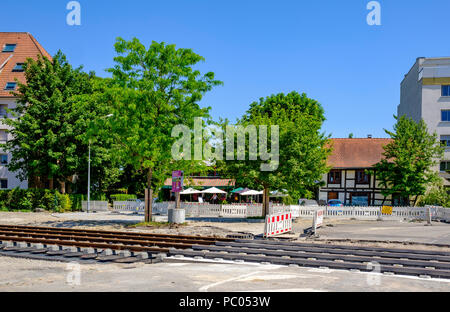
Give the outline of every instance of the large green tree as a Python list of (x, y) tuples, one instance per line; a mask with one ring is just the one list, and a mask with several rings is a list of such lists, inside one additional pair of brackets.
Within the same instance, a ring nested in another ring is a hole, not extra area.
[[(84, 181), (87, 170), (87, 145), (85, 137), (88, 126), (88, 118), (95, 118), (100, 113), (98, 108), (80, 99), (84, 96), (92, 94), (94, 90), (92, 82), (95, 78), (93, 73), (88, 74), (82, 71), (82, 67), (74, 69), (68, 62), (64, 54), (60, 51), (51, 59), (40, 57), (36, 60), (28, 59), (24, 65), (25, 71), (26, 84), (19, 83), (18, 91), (14, 94), (18, 97), (16, 108), (11, 111), (12, 117), (3, 121), (11, 127), (12, 140), (1, 146), (12, 154), (12, 158), (8, 165), (8, 170), (17, 172), (21, 180), (29, 179), (30, 187), (44, 187), (48, 180), (50, 188), (59, 187), (64, 194), (66, 190), (66, 184), (74, 182), (76, 187), (77, 182)], [(106, 164), (109, 160), (102, 157), (93, 166), (93, 172), (100, 171), (97, 177), (101, 178), (105, 176), (105, 171), (110, 167)], [(107, 148), (106, 144), (102, 144), (101, 148)], [(103, 150), (103, 155), (107, 154), (107, 150)], [(60, 185), (54, 185), (56, 181)]]
[[(242, 126), (245, 130), (237, 131), (239, 135), (245, 135), (248, 148), (245, 148), (245, 160), (237, 154), (244, 148), (236, 146), (234, 150), (235, 160), (225, 160), (219, 162), (222, 172), (226, 175), (233, 177), (243, 185), (264, 190), (264, 197), (265, 213), (268, 213), (269, 205), (269, 190), (286, 190), (292, 198), (311, 197), (322, 176), (328, 169), (326, 162), (330, 151), (327, 144), (329, 138), (320, 130), (325, 119), (323, 107), (316, 101), (296, 92), (292, 92), (286, 95), (282, 93), (264, 98), (251, 104), (249, 109), (243, 117), (237, 122), (237, 126)], [(265, 131), (264, 126), (267, 126), (267, 141), (278, 132), (279, 142), (268, 143), (266, 151), (263, 135)], [(258, 144), (258, 160), (252, 160), (251, 144), (253, 140), (253, 147)], [(257, 140), (251, 135), (250, 126), (256, 126), (258, 130)], [(271, 160), (262, 155), (267, 153), (279, 156), (279, 160)], [(230, 141), (235, 139), (234, 135), (228, 137), (225, 141), (225, 145), (235, 143)], [(236, 143), (240, 140), (236, 137)]]
[[(101, 100), (109, 105), (113, 116), (107, 119), (111, 128), (108, 135), (113, 136), (117, 144), (117, 154), (125, 161), (124, 165), (132, 165), (136, 172), (143, 172), (146, 176), (146, 184), (148, 189), (155, 190), (159, 188), (174, 169), (189, 171), (198, 171), (197, 165), (202, 165), (202, 162), (188, 161), (175, 161), (171, 153), (171, 148), (177, 138), (172, 137), (172, 129), (177, 125), (182, 124), (192, 128), (196, 117), (209, 118), (209, 108), (201, 108), (198, 103), (206, 92), (210, 91), (213, 87), (221, 84), (212, 72), (202, 75), (200, 71), (193, 67), (205, 59), (190, 49), (177, 48), (173, 45), (163, 43), (153, 42), (147, 49), (136, 37), (129, 42), (119, 37), (115, 44), (115, 50), (119, 56), (114, 57), (115, 66), (107, 70), (113, 74), (109, 89), (103, 94)], [(151, 198), (146, 215), (147, 222), (151, 217)]]
[(393, 140), (384, 147), (385, 151), (383, 154), (384, 158), (374, 166), (376, 177), (381, 187), (384, 198), (395, 195), (410, 202), (414, 196), (414, 204), (416, 203), (418, 196), (425, 194), (428, 187), (433, 183), (440, 179), (437, 173), (433, 168), (443, 155), (443, 149), (440, 145), (436, 133), (430, 134), (424, 121), (417, 122), (404, 116), (399, 118), (395, 116), (396, 122), (393, 131), (384, 130)]

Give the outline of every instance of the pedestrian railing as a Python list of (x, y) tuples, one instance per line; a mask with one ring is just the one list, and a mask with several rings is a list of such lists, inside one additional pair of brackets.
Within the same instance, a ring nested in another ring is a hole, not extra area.
[[(388, 214), (383, 213), (382, 207), (378, 207), (368, 206), (364, 207), (358, 206), (353, 207), (347, 206), (341, 207), (285, 205), (271, 205), (268, 213), (273, 214), (291, 213), (293, 218), (313, 218), (316, 210), (325, 210), (324, 217), (328, 218), (347, 219), (370, 220), (411, 220), (415, 219), (422, 220), (426, 220), (429, 208), (433, 219), (437, 219), (450, 221), (450, 208), (432, 207), (433, 208), (421, 207), (392, 207), (392, 213)], [(223, 205), (204, 203), (188, 203), (183, 202), (180, 207), (185, 210), (186, 217), (199, 218), (203, 217), (228, 218), (238, 218), (263, 217), (263, 208), (261, 204), (233, 204)], [(113, 210), (118, 211), (144, 213), (144, 202), (140, 200), (130, 200), (126, 201), (115, 201), (113, 205)], [(175, 209), (175, 202), (162, 202), (152, 204), (152, 211), (154, 214), (167, 215), (169, 209)], [(99, 209), (105, 209), (105, 201)], [(94, 207), (93, 201), (90, 207)]]
[[(89, 201), (89, 212), (98, 212), (109, 211), (108, 208), (108, 202), (106, 201)], [(82, 201), (82, 211), (87, 211), (87, 201)]]

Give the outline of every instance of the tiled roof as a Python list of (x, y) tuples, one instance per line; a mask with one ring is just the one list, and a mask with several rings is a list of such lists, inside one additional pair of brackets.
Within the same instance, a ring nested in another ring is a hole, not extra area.
[[(187, 178), (184, 179), (184, 182), (185, 186), (194, 187), (192, 186), (199, 187), (224, 187), (233, 186), (235, 185), (235, 181), (231, 179), (212, 178), (208, 178), (207, 177), (203, 178), (192, 178), (192, 182), (191, 179)], [(172, 179), (170, 178), (165, 181), (164, 185), (167, 186), (171, 186), (172, 184)]]
[[(0, 93), (0, 97), (13, 97), (9, 90), (4, 90), (7, 82), (15, 82), (16, 78), (22, 83), (26, 82), (24, 72), (12, 72), (13, 69), (17, 63), (24, 63), (28, 57), (29, 58), (37, 59), (37, 55), (42, 55), (51, 59), (50, 55), (37, 41), (31, 34), (24, 32), (0, 32), (0, 68)], [(16, 44), (14, 52), (1, 52), (6, 44)]]
[(328, 165), (334, 168), (369, 168), (380, 161), (383, 157), (382, 153), (384, 153), (384, 146), (391, 142), (391, 139), (377, 138), (356, 138), (352, 139), (331, 139), (333, 147), (333, 150), (328, 159)]

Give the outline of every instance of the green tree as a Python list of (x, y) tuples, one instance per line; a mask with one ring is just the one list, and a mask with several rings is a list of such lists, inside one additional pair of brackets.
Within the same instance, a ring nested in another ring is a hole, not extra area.
[(449, 207), (450, 203), (450, 195), (448, 191), (444, 185), (442, 180), (438, 180), (438, 181), (434, 183), (429, 187), (424, 195), (420, 196), (417, 202), (417, 206), (433, 205), (447, 207)]
[[(214, 87), (222, 83), (214, 78), (214, 73), (210, 72), (203, 75), (193, 67), (205, 59), (189, 49), (176, 49), (175, 45), (153, 42), (148, 49), (136, 37), (128, 42), (119, 37), (115, 44), (115, 50), (118, 55), (114, 59), (116, 65), (108, 70), (112, 75), (110, 87), (103, 95), (103, 101), (109, 104), (113, 117), (107, 119), (111, 128), (109, 135), (114, 136), (118, 147), (117, 153), (124, 161), (124, 165), (132, 165), (136, 171), (146, 173), (146, 187), (152, 191), (159, 188), (174, 168), (184, 169), (187, 173), (191, 170), (197, 170), (202, 163), (191, 161), (179, 161), (175, 162), (171, 154), (171, 148), (176, 139), (171, 136), (173, 127), (180, 124), (192, 127), (195, 117), (209, 118), (209, 108), (201, 108), (198, 103), (206, 92), (210, 91)], [(151, 217), (150, 213), (146, 213), (147, 222)]]
[[(12, 139), (0, 147), (12, 153), (12, 158), (8, 165), (8, 170), (17, 172), (21, 180), (29, 179), (30, 187), (44, 187), (48, 178), (50, 188), (54, 189), (54, 181), (59, 182), (62, 194), (66, 192), (66, 183), (76, 182), (76, 177), (82, 177), (87, 170), (87, 145), (83, 138), (86, 133), (87, 127), (86, 118), (97, 115), (97, 107), (89, 106), (79, 99), (82, 95), (92, 94), (94, 73), (87, 74), (83, 72), (81, 67), (73, 69), (62, 52), (58, 52), (52, 59), (40, 57), (36, 60), (28, 59), (24, 65), (25, 71), (26, 84), (19, 83), (18, 92), (14, 93), (18, 98), (16, 108), (11, 111), (13, 118), (8, 118), (3, 121), (11, 127)], [(104, 162), (100, 161), (95, 168), (107, 168)]]
[(385, 129), (385, 131), (393, 140), (384, 147), (385, 151), (383, 154), (384, 158), (374, 166), (374, 172), (381, 188), (385, 200), (387, 196), (391, 196), (395, 195), (406, 199), (410, 202), (413, 196), (415, 206), (418, 196), (424, 195), (428, 187), (433, 183), (440, 179), (436, 171), (432, 168), (443, 155), (443, 149), (438, 141), (436, 133), (430, 134), (424, 121), (422, 120), (418, 123), (411, 119), (404, 116), (399, 118), (394, 116), (397, 121), (392, 132)]
[[(326, 162), (331, 149), (327, 146), (328, 138), (320, 131), (325, 118), (322, 106), (316, 101), (296, 92), (292, 92), (286, 95), (282, 94), (273, 95), (251, 104), (249, 109), (243, 117), (236, 124), (245, 127), (253, 125), (258, 126), (266, 126), (270, 133), (267, 137), (271, 137), (276, 129), (271, 126), (278, 126), (279, 138), (279, 145), (272, 145), (267, 149), (271, 153), (276, 152), (277, 147), (279, 151), (279, 160), (272, 170), (263, 171), (261, 165), (268, 164), (267, 160), (262, 160), (261, 155), (262, 146), (260, 141), (261, 131), (258, 135), (260, 157), (256, 160), (250, 160), (250, 146), (245, 152), (245, 160), (228, 160), (219, 162), (221, 170), (224, 174), (237, 179), (241, 185), (245, 185), (253, 188), (264, 189), (264, 212), (268, 214), (269, 202), (269, 190), (286, 190), (291, 198), (311, 197), (323, 174), (327, 172), (328, 168)], [(244, 133), (246, 137), (246, 142), (250, 143), (251, 138), (250, 133)], [(229, 137), (225, 144), (232, 144)], [(228, 124), (225, 120), (223, 128)], [(239, 152), (236, 148), (235, 155)]]

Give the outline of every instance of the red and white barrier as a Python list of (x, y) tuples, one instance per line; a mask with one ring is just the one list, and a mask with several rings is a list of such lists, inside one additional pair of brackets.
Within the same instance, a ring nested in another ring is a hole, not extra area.
[(292, 213), (281, 213), (277, 214), (274, 214), (266, 216), (265, 228), (264, 233), (264, 237), (271, 237), (282, 234), (292, 231)]
[(319, 210), (315, 211), (313, 222), (313, 227), (314, 233), (316, 233), (318, 228), (323, 226), (324, 212), (324, 210)]

